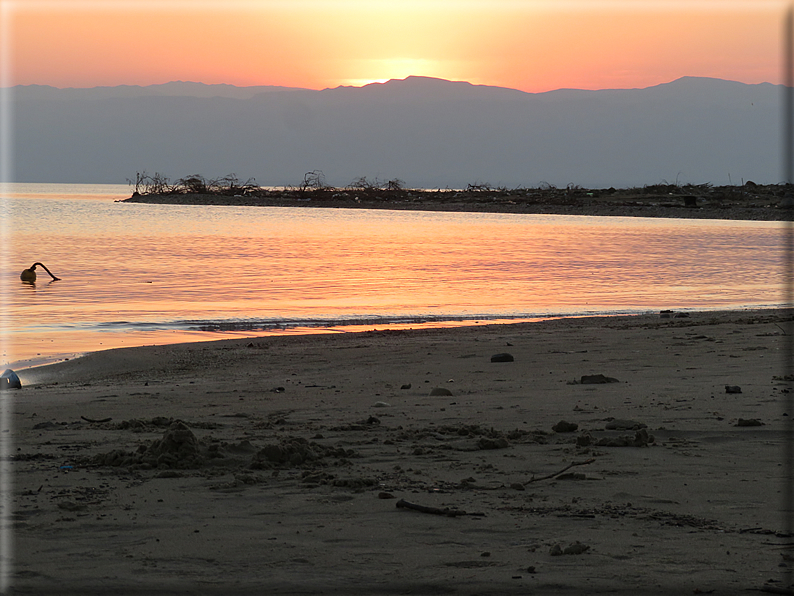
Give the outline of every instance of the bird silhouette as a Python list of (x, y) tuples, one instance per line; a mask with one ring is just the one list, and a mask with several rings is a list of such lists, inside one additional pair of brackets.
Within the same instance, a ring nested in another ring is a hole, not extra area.
[(54, 280), (61, 280), (51, 273), (47, 267), (43, 264), (39, 262), (35, 262), (29, 269), (24, 269), (20, 275), (20, 279), (24, 282), (31, 282), (31, 283), (36, 281), (37, 275), (35, 270), (37, 266), (41, 266)]

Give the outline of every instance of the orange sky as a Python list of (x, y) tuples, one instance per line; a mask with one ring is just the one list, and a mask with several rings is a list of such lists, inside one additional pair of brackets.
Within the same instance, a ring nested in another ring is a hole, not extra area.
[(59, 87), (85, 87), (126, 84), (145, 85), (178, 80), (245, 85), (284, 85), (317, 89), (422, 75), (539, 92), (565, 87), (590, 89), (645, 87), (687, 76), (707, 76), (752, 83), (781, 82), (782, 19), (787, 2), (771, 0), (632, 0), (600, 2), (596, 0), (156, 0), (0, 0), (3, 85), (44, 84)]

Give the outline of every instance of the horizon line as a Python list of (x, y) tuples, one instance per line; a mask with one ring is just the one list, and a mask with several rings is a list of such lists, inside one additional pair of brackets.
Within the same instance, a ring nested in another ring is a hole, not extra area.
[(698, 79), (728, 82), (751, 86), (767, 84), (777, 86), (786, 86), (782, 83), (774, 83), (770, 81), (763, 81), (759, 83), (748, 83), (741, 81), (708, 76), (682, 75), (676, 78), (644, 87), (609, 87), (593, 89), (574, 87), (563, 87), (541, 91), (526, 91), (517, 88), (471, 82), (424, 75), (409, 75), (404, 78), (394, 78), (382, 81), (377, 80), (360, 85), (347, 85), (341, 84), (334, 87), (315, 88), (290, 86), (273, 84), (251, 85), (239, 85), (232, 83), (206, 83), (199, 81), (195, 81), (176, 79), (161, 83), (138, 84), (124, 83), (113, 85), (97, 85), (89, 87), (59, 87), (44, 83), (37, 83), (17, 84), (7, 87), (0, 87), (0, 90), (8, 90), (23, 87), (44, 87), (63, 91), (75, 90), (110, 89), (121, 87), (146, 88), (177, 84), (203, 85), (208, 87), (217, 86), (232, 87), (238, 89), (267, 88), (280, 88), (286, 90), (322, 92), (343, 89), (363, 89), (367, 87), (380, 86), (397, 82), (405, 82), (411, 79), (422, 79), (450, 83), (460, 83), (476, 87), (484, 87), (517, 91), (523, 93), (536, 95), (558, 91), (622, 91), (647, 89), (673, 83), (685, 79)]

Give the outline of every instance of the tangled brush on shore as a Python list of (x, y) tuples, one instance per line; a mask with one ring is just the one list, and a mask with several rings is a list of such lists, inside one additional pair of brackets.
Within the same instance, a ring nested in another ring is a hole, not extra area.
[(254, 206), (279, 206), (406, 209), (414, 210), (504, 212), (513, 213), (554, 213), (578, 215), (611, 215), (735, 219), (788, 220), (792, 213), (794, 184), (761, 185), (748, 181), (739, 186), (713, 186), (709, 184), (660, 184), (631, 188), (586, 189), (572, 184), (562, 189), (546, 183), (536, 188), (522, 187), (511, 189), (483, 184), (470, 184), (464, 189), (410, 189), (400, 180), (379, 181), (360, 178), (343, 188), (327, 186), (321, 171), (306, 173), (304, 181), (298, 186), (276, 189), (257, 186), (252, 179), (241, 183), (234, 173), (211, 181), (195, 174), (171, 184), (162, 174), (137, 173), (134, 195), (126, 201), (147, 203)]

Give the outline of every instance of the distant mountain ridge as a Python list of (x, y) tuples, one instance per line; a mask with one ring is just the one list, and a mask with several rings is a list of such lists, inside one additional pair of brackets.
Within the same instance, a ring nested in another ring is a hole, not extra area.
[(782, 180), (782, 87), (766, 83), (751, 85), (718, 79), (687, 77), (645, 89), (585, 90), (563, 89), (540, 93), (414, 76), (382, 83), (317, 90), (270, 86), (248, 87), (181, 82), (160, 85), (61, 89), (43, 86), (19, 86), (12, 89), (15, 180), (34, 182), (122, 182), (139, 171), (160, 172), (174, 179), (196, 173), (212, 178), (234, 172), (243, 179), (254, 177), (259, 185), (298, 185), (307, 171), (322, 169), (329, 184), (343, 186), (360, 177), (401, 180), (414, 187), (464, 187), (475, 182), (512, 187), (544, 184), (598, 187), (639, 186), (667, 181), (726, 184), (750, 179), (758, 183), (776, 183)]
[(208, 84), (193, 82), (174, 81), (166, 83), (145, 86), (125, 85), (108, 87), (78, 88), (60, 88), (44, 85), (22, 85), (14, 87), (15, 92), (22, 98), (27, 100), (60, 99), (95, 99), (143, 97), (159, 96), (164, 97), (201, 97), (205, 98), (220, 97), (239, 99), (247, 99), (261, 93), (298, 90), (299, 88), (276, 86), (255, 86), (239, 87), (227, 84)]

